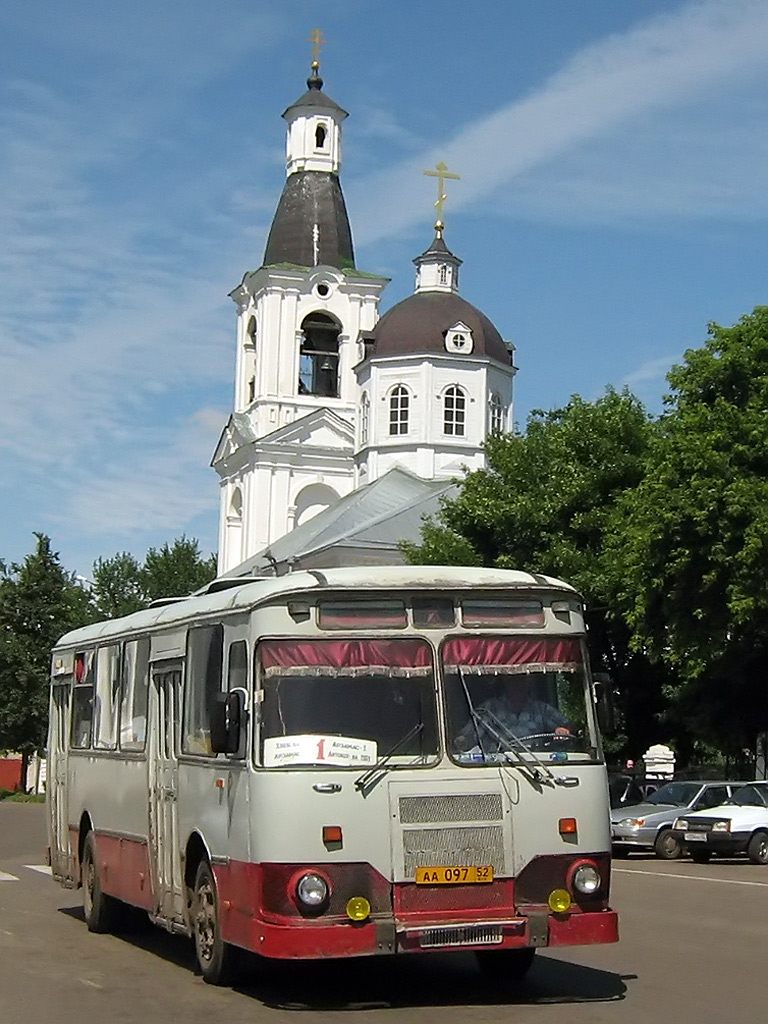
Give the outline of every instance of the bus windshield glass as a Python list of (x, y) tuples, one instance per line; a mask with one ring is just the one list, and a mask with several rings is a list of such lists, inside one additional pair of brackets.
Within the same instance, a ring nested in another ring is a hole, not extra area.
[(438, 738), (432, 650), (422, 639), (277, 640), (259, 644), (261, 725), (257, 761), (265, 767), (286, 767), (308, 765), (357, 768), (373, 766), (379, 759), (391, 753), (390, 767), (431, 763), (438, 757)]
[(530, 754), (550, 760), (597, 759), (598, 751), (594, 725), (588, 712), (588, 692), (581, 645), (577, 639), (556, 637), (455, 637), (446, 641), (441, 652), (446, 689), (449, 748), (454, 761), (466, 765), (518, 761)]

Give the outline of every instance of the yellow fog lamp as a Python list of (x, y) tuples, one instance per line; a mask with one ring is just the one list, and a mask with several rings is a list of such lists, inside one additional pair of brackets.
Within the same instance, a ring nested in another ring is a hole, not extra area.
[(568, 891), (564, 889), (555, 889), (549, 894), (548, 901), (548, 907), (555, 913), (562, 913), (567, 911), (571, 905), (571, 897)]
[(347, 901), (346, 908), (346, 913), (350, 920), (355, 921), (364, 921), (370, 916), (371, 910), (371, 906), (369, 902), (365, 897), (359, 896), (354, 896)]

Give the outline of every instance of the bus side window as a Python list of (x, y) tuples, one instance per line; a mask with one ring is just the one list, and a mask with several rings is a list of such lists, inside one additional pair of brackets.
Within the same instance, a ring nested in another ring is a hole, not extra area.
[(95, 673), (94, 668), (94, 650), (75, 653), (74, 662), (75, 676), (73, 690), (70, 742), (71, 747), (77, 749), (85, 749), (90, 748), (93, 722)]
[[(227, 662), (227, 690), (230, 692), (236, 689), (248, 690), (248, 657), (246, 640), (232, 642), (229, 648)], [(244, 727), (249, 717), (246, 712), (240, 732), (240, 746), (233, 756), (240, 759), (246, 757), (247, 741), (247, 728)]]
[(223, 625), (217, 625), (194, 627), (189, 630), (187, 640), (186, 681), (184, 699), (184, 712), (182, 732), (182, 749), (184, 753), (213, 756), (210, 741), (210, 717), (215, 699), (222, 691)]
[(148, 673), (150, 642), (148, 636), (140, 639), (126, 642), (123, 654), (122, 681), (123, 693), (120, 714), (120, 745), (122, 750), (140, 751), (145, 748), (148, 699)]
[(115, 749), (117, 745), (117, 733), (120, 686), (120, 644), (99, 647), (97, 654), (96, 689), (96, 723), (94, 747), (104, 749)]

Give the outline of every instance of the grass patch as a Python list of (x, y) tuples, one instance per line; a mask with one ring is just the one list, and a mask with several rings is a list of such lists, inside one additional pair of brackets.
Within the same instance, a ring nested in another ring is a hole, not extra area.
[(19, 792), (14, 792), (4, 789), (0, 789), (0, 800), (6, 800), (10, 802), (31, 803), (45, 803), (45, 794), (30, 794)]

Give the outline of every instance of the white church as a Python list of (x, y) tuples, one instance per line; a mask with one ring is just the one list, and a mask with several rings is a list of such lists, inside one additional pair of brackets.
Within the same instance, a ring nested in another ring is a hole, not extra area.
[(237, 350), (233, 409), (211, 460), (220, 480), (219, 575), (259, 575), (348, 564), (396, 564), (404, 561), (397, 544), (403, 540), (418, 541), (423, 516), (438, 511), (440, 498), (454, 491), (465, 470), (484, 466), (483, 441), (489, 434), (512, 427), (513, 349), (487, 317), (458, 294), (460, 260), (447, 247), (441, 218), (445, 167), (438, 165), (438, 218), (432, 243), (416, 260), (415, 293), (380, 315), (379, 304), (388, 279), (356, 268), (351, 230), (340, 182), (342, 125), (348, 114), (324, 92), (316, 59), (304, 94), (287, 108), (286, 180), (270, 230), (261, 268), (247, 273), (231, 295), (237, 307)]

